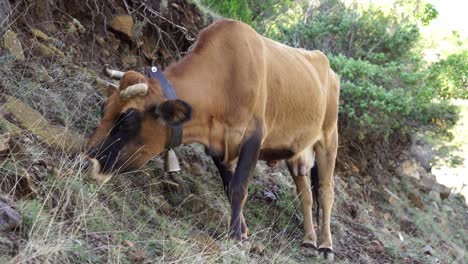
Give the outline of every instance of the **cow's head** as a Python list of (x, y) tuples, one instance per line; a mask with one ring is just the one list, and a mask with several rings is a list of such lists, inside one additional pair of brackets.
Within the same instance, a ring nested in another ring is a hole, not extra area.
[(107, 74), (114, 78), (120, 79), (119, 87), (108, 85), (108, 97), (101, 108), (101, 120), (99, 125), (87, 145), (87, 157), (92, 167), (92, 174), (96, 179), (105, 180), (110, 178), (113, 173), (131, 170), (141, 167), (150, 159), (164, 150), (168, 139), (170, 127), (182, 124), (191, 118), (191, 107), (185, 102), (181, 100), (166, 100), (158, 81), (150, 78), (145, 78), (141, 73), (130, 71), (125, 73), (106, 69)]

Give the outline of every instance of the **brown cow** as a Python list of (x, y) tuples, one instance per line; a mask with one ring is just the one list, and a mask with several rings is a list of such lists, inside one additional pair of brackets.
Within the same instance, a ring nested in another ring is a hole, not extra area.
[[(274, 164), (279, 160), (285, 160), (296, 186), (302, 204), (304, 235), (303, 246), (316, 249), (317, 241), (312, 218), (312, 196), (310, 174), (318, 171), (318, 200), (323, 213), (318, 248), (325, 256), (333, 256), (330, 218), (333, 201), (333, 174), (338, 142), (337, 123), (339, 88), (339, 79), (331, 69), (326, 56), (320, 52), (292, 48), (261, 36), (245, 23), (229, 20), (219, 20), (202, 31), (193, 47), (184, 58), (168, 67), (163, 73), (174, 87), (179, 99), (167, 99), (160, 82), (133, 71), (124, 73), (111, 72), (121, 78), (118, 91), (111, 92), (104, 106), (101, 122), (88, 144), (88, 155), (92, 162), (95, 176), (99, 178), (114, 172), (139, 168), (154, 156), (164, 151), (173, 131), (172, 127), (183, 125), (182, 143), (198, 142), (204, 145), (218, 167), (232, 210), (229, 236), (241, 241), (247, 238), (248, 231), (242, 211), (247, 195), (248, 184), (258, 159)], [(315, 157), (317, 166), (313, 168)]]

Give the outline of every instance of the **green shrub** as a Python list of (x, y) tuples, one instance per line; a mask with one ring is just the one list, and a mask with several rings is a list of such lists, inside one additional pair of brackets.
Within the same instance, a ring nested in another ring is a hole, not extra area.
[(448, 55), (447, 58), (440, 60), (429, 67), (429, 76), (428, 80), (431, 85), (431, 91), (437, 94), (440, 98), (447, 99), (455, 98), (468, 99), (468, 50), (462, 50), (461, 52)]
[(202, 4), (206, 5), (209, 8), (213, 10), (223, 16), (234, 19), (242, 21), (248, 23), (252, 23), (252, 12), (249, 7), (247, 0), (202, 0)]

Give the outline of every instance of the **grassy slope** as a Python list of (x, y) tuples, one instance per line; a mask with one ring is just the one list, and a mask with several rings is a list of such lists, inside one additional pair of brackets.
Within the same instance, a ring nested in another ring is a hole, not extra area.
[[(140, 171), (116, 176), (112, 181), (102, 187), (91, 181), (79, 167), (79, 158), (59, 149), (49, 149), (35, 136), (23, 130), (11, 142), (14, 155), (0, 158), (0, 192), (13, 198), (13, 204), (21, 214), (22, 224), (14, 232), (0, 233), (0, 262), (73, 263), (131, 263), (135, 262), (172, 263), (286, 263), (321, 262), (299, 248), (302, 236), (301, 215), (292, 180), (284, 168), (273, 170), (259, 164), (249, 190), (250, 195), (244, 212), (251, 232), (250, 245), (242, 247), (227, 239), (226, 234), (229, 218), (229, 207), (213, 164), (198, 145), (186, 146), (178, 150), (184, 170), (176, 175), (163, 174), (161, 161), (158, 157)], [(428, 263), (440, 259), (444, 263), (467, 262), (468, 258), (462, 256), (466, 242), (467, 217), (464, 202), (456, 196), (440, 201), (418, 192), (415, 183), (407, 179), (391, 178), (385, 187), (400, 198), (393, 198), (374, 181), (380, 173), (392, 176), (388, 168), (370, 175), (338, 170), (336, 178), (336, 199), (332, 221), (337, 263)], [(84, 66), (73, 63), (80, 54), (71, 54), (64, 48), (65, 58), (40, 59), (30, 58), (25, 62), (0, 61), (1, 94), (6, 93), (20, 98), (45, 116), (51, 123), (65, 126), (88, 135), (99, 119), (99, 106), (102, 96), (95, 92), (93, 78), (96, 73)], [(423, 199), (425, 207), (418, 210), (408, 198), (409, 193), (415, 193)], [(421, 250), (428, 243), (434, 248), (434, 257), (425, 256)], [(37, 64), (41, 64), (51, 79), (36, 71)], [(276, 202), (265, 196), (265, 192), (275, 195)], [(53, 166), (42, 166), (38, 160), (45, 160)], [(7, 118), (12, 122), (21, 127), (13, 118)], [(0, 127), (2, 132), (8, 128)]]

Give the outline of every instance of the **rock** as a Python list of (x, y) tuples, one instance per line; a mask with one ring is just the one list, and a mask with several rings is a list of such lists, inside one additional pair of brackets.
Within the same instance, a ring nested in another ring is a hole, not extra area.
[(264, 191), (263, 194), (264, 198), (268, 201), (277, 201), (277, 196), (271, 191)]
[(68, 23), (68, 32), (70, 33), (74, 33), (78, 32), (82, 34), (86, 32), (86, 30), (80, 22), (80, 21), (75, 18), (73, 18), (71, 22)]
[(18, 212), (12, 208), (5, 202), (2, 200), (0, 200), (0, 231), (8, 231), (13, 229), (19, 225), (21, 221), (20, 222), (20, 217)]
[(434, 191), (440, 194), (441, 195), (439, 195), (441, 199), (445, 199), (449, 197), (450, 194), (452, 189), (446, 186), (439, 183), (435, 180), (435, 176), (434, 178), (430, 177), (423, 177), (419, 182), (420, 188), (424, 191), (425, 191), (429, 192)]
[(421, 178), (421, 174), (425, 173), (425, 170), (419, 164), (415, 159), (409, 159), (400, 164), (400, 165), (396, 170), (397, 174), (401, 177), (411, 177), (419, 180)]
[(434, 255), (434, 253), (433, 249), (430, 245), (426, 245), (423, 249), (424, 254), (426, 255), (430, 255), (430, 256)]
[(10, 133), (8, 132), (5, 133), (0, 135), (0, 153), (1, 153), (9, 149)]
[(124, 34), (130, 39), (132, 39), (134, 34), (133, 32), (133, 28), (134, 24), (132, 17), (128, 15), (118, 15), (113, 18), (110, 23), (110, 27), (114, 30)]
[(34, 28), (30, 28), (31, 33), (38, 39), (40, 39), (44, 41), (48, 41), (49, 40), (49, 36), (45, 34), (45, 33), (38, 29)]
[(431, 170), (432, 166), (432, 162), (434, 158), (435, 154), (435, 153), (430, 144), (420, 136), (416, 135), (412, 134), (414, 135), (411, 135), (411, 140), (412, 144), (410, 148), (410, 152), (413, 157), (420, 163), (425, 170), (429, 172)]
[(413, 192), (412, 192), (408, 194), (408, 198), (413, 206), (414, 206), (421, 210), (424, 210), (424, 204), (422, 198), (420, 196)]
[(5, 95), (7, 101), (1, 108), (12, 113), (16, 118), (20, 124), (32, 133), (36, 135), (46, 144), (50, 147), (67, 151), (75, 152), (79, 150), (85, 141), (82, 135), (73, 132), (64, 127), (50, 124), (41, 114), (19, 100), (11, 96)]
[(10, 30), (8, 30), (5, 34), (3, 38), (3, 44), (6, 49), (8, 49), (9, 53), (13, 55), (16, 59), (20, 60), (24, 60), (25, 58), (21, 42), (19, 40), (16, 33)]
[(43, 56), (46, 57), (50, 57), (59, 56), (63, 58), (65, 57), (64, 53), (57, 48), (51, 44), (49, 44), (47, 45), (42, 43), (38, 43), (37, 45), (39, 53)]

